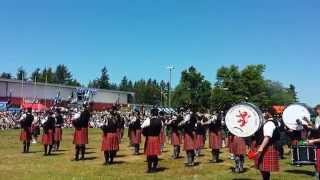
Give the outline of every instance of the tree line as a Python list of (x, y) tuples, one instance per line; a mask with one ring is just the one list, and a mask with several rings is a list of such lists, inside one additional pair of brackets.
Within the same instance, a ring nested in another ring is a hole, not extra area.
[[(95, 79), (90, 81), (87, 85), (82, 85), (91, 88), (108, 89), (112, 90), (129, 91), (135, 93), (135, 103), (153, 105), (168, 106), (169, 95), (171, 96), (173, 107), (190, 106), (199, 110), (205, 110), (209, 109), (216, 110), (224, 110), (236, 103), (245, 102), (251, 102), (261, 107), (269, 107), (272, 105), (283, 105), (298, 102), (296, 90), (294, 85), (285, 86), (279, 82), (266, 79), (264, 76), (266, 65), (249, 65), (242, 69), (234, 65), (227, 67), (222, 67), (217, 71), (216, 78), (216, 82), (210, 83), (196, 68), (192, 66), (182, 72), (180, 80), (177, 86), (169, 93), (169, 83), (163, 80), (159, 81), (155, 79), (142, 79), (135, 81), (130, 80), (125, 75), (118, 84), (110, 82), (110, 77), (107, 68), (104, 66), (101, 70), (100, 76)], [(27, 73), (22, 67), (18, 68), (15, 78), (9, 73), (3, 72), (0, 77), (9, 79), (28, 80), (35, 82), (51, 83), (75, 86), (81, 86), (81, 85), (72, 75), (67, 66), (60, 64), (55, 68), (47, 67), (42, 69), (38, 68), (32, 72), (29, 77)]]

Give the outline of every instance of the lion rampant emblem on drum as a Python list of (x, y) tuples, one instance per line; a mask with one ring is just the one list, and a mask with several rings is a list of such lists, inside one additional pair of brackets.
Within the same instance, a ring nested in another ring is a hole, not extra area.
[(238, 123), (240, 123), (240, 127), (244, 127), (248, 122), (249, 118), (251, 117), (248, 112), (244, 111), (244, 112), (239, 111), (239, 115), (235, 116), (238, 118), (239, 118)]

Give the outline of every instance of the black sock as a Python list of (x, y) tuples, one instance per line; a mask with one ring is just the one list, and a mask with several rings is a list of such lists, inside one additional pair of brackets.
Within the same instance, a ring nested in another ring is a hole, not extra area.
[(82, 146), (81, 149), (81, 159), (84, 160), (85, 154), (85, 146)]
[(108, 163), (109, 161), (109, 152), (108, 151), (104, 151), (105, 163)]
[(26, 151), (28, 154), (30, 147), (30, 142), (27, 142), (26, 145)]
[(44, 154), (47, 155), (47, 151), (48, 145), (44, 145)]
[(75, 160), (79, 160), (80, 147), (78, 146), (75, 147), (76, 151), (75, 156)]
[(24, 142), (23, 145), (23, 153), (26, 153), (26, 142)]
[(51, 155), (51, 153), (53, 145), (49, 145), (49, 149), (48, 154)]
[(56, 150), (59, 150), (60, 145), (60, 141), (57, 141), (56, 144)]
[(263, 179), (264, 180), (270, 180), (270, 172), (261, 172)]

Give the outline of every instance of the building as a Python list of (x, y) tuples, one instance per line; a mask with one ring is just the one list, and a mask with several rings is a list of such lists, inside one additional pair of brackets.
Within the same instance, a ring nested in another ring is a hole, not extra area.
[(52, 106), (54, 104), (54, 100), (58, 97), (64, 103), (68, 102), (72, 96), (78, 96), (80, 91), (83, 92), (93, 92), (90, 96), (90, 100), (92, 103), (94, 110), (104, 110), (110, 108), (114, 104), (126, 105), (130, 103), (134, 100), (134, 92), (128, 92), (112, 90), (96, 89), (92, 89), (80, 87), (75, 87), (55, 84), (39, 83), (35, 83), (31, 81), (22, 81), (18, 80), (4, 79), (0, 78), (0, 101), (8, 101), (13, 104), (17, 106), (21, 106), (24, 102), (36, 100), (42, 104), (48, 107)]

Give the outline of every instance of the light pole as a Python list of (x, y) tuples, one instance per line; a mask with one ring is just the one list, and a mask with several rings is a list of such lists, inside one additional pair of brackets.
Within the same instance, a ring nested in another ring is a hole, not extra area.
[(171, 90), (172, 76), (172, 71), (176, 68), (173, 66), (168, 66), (167, 69), (169, 69), (169, 74), (170, 78), (169, 76), (169, 82), (168, 95), (169, 99), (168, 97), (169, 101), (169, 105), (168, 103), (169, 107), (171, 107)]

